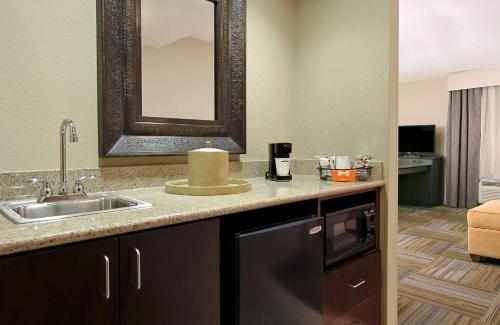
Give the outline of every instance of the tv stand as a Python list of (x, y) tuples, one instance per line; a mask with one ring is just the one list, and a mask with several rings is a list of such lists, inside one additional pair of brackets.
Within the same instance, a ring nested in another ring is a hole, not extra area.
[(423, 154), (405, 153), (399, 155), (399, 168), (398, 172), (399, 176), (398, 201), (400, 204), (421, 206), (434, 206), (443, 204), (443, 157), (435, 154)]

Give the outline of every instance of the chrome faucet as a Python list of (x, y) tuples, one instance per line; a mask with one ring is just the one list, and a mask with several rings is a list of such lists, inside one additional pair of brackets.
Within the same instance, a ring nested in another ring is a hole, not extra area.
[(69, 140), (74, 143), (79, 141), (78, 139), (75, 125), (73, 121), (68, 119), (64, 119), (60, 127), (60, 187), (59, 185), (58, 195), (54, 195), (50, 183), (47, 179), (36, 179), (38, 178), (27, 180), (31, 184), (43, 184), (38, 199), (37, 203), (50, 202), (54, 202), (68, 200), (82, 200), (88, 198), (87, 194), (83, 185), (84, 182), (96, 179), (94, 175), (88, 176), (84, 176), (75, 181), (72, 194), (69, 194), (67, 187), (66, 154), (66, 133), (69, 126), (70, 131)]
[(64, 119), (62, 123), (60, 129), (60, 185), (58, 193), (59, 195), (63, 195), (68, 193), (66, 185), (67, 181), (66, 168), (66, 131), (69, 126), (70, 130), (70, 134), (69, 138), (70, 142), (74, 143), (78, 142), (78, 139), (75, 125), (73, 121), (68, 119)]

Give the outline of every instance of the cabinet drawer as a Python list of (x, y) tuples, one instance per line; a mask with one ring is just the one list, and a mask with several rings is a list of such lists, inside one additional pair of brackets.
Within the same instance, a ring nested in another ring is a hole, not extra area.
[(353, 307), (350, 309), (345, 313), (339, 317), (332, 319), (327, 322), (325, 320), (325, 324), (332, 325), (357, 325), (356, 322), (356, 307)]
[(369, 298), (363, 302), (359, 305), (355, 307), (356, 312), (355, 321), (360, 324), (369, 325), (380, 325), (381, 313), (381, 299), (380, 294), (378, 294)]
[(381, 309), (380, 296), (373, 296), (364, 301), (360, 304), (350, 309), (345, 313), (339, 317), (332, 320), (326, 324), (343, 325), (380, 325)]
[[(371, 297), (380, 303), (381, 279), (381, 270), (380, 251), (375, 252), (361, 257), (338, 267), (325, 273), (324, 312), (325, 324), (337, 324), (336, 319), (350, 314), (352, 309), (353, 316), (357, 313), (354, 307), (360, 305)], [(373, 303), (370, 298), (370, 307)], [(357, 311), (363, 312), (363, 309)]]

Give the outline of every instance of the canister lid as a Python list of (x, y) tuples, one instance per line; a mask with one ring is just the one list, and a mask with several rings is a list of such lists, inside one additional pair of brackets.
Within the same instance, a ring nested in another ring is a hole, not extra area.
[(204, 145), (206, 147), (198, 149), (192, 151), (197, 152), (225, 152), (225, 150), (217, 149), (218, 148), (213, 148), (213, 143), (210, 141), (206, 141)]

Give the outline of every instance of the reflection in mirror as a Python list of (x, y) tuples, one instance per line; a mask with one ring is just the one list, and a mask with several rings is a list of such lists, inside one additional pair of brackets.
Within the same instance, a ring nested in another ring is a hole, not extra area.
[(212, 2), (205, 0), (141, 0), (142, 56), (142, 115), (149, 117), (204, 120), (215, 120), (215, 113), (214, 20), (215, 8)]

